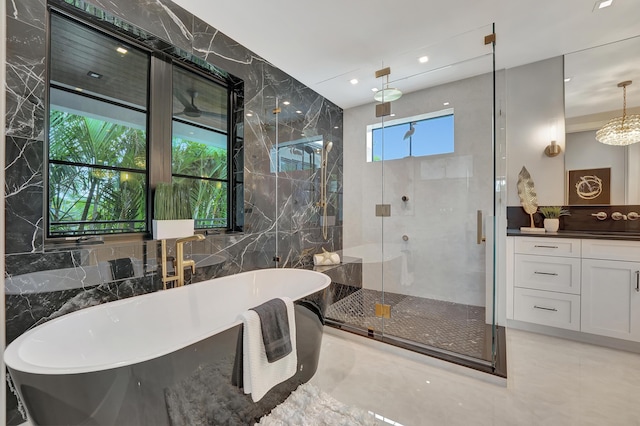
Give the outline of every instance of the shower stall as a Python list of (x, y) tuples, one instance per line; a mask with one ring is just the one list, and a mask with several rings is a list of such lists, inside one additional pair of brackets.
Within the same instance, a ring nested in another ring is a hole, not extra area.
[[(495, 254), (500, 244), (500, 222), (503, 163), (501, 149), (503, 128), (499, 105), (500, 93), (494, 58), (495, 39), (493, 26), (486, 26), (393, 58), (382, 58), (377, 72), (378, 90), (375, 103), (345, 110), (344, 150), (343, 261), (360, 263), (362, 271), (361, 281), (348, 282), (341, 286), (327, 315), (329, 322), (336, 327), (486, 371), (501, 374), (498, 362), (498, 344), (502, 344), (497, 322)], [(402, 64), (428, 56), (423, 74), (405, 75)], [(393, 89), (409, 92), (398, 98)], [(419, 84), (430, 88), (411, 92)], [(449, 62), (443, 64), (444, 51)]]
[[(506, 374), (499, 360), (500, 347), (504, 342), (497, 319), (498, 282), (495, 261), (504, 239), (504, 118), (501, 113), (503, 73), (495, 71), (495, 32), (492, 24), (426, 45), (419, 51), (403, 51), (393, 58), (373, 58), (371, 73), (378, 91), (369, 104), (344, 110), (343, 122), (328, 129), (308, 128), (302, 133), (293, 131), (295, 115), (285, 115), (282, 108), (274, 108), (273, 144), (270, 149), (271, 171), (277, 175), (277, 182), (291, 188), (287, 199), (276, 198), (283, 192), (276, 189), (275, 266), (304, 266), (304, 261), (294, 262), (293, 250), (309, 263), (312, 255), (326, 250), (340, 253), (340, 267), (315, 267), (332, 275), (332, 303), (327, 310), (327, 323), (333, 327), (498, 375)], [(425, 57), (424, 72), (408, 74), (404, 65)], [(307, 232), (298, 232), (290, 221), (309, 223)], [(296, 209), (302, 204), (309, 208)]]

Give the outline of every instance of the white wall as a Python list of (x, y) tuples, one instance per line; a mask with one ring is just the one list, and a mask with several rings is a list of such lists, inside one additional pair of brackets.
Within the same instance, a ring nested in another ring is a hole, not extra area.
[(545, 148), (553, 138), (561, 148), (565, 150), (563, 57), (561, 56), (506, 70), (507, 172), (507, 201), (509, 206), (516, 206), (520, 205), (516, 184), (520, 170), (524, 165), (532, 176), (537, 193), (539, 205), (564, 205), (565, 193), (564, 153), (552, 158), (548, 157), (543, 153)]
[(595, 131), (587, 131), (567, 134), (566, 142), (565, 165), (566, 170), (575, 170), (599, 168), (611, 168), (611, 197), (610, 204), (625, 204), (625, 184), (626, 156), (627, 148), (623, 147), (606, 145), (599, 142), (595, 139)]
[[(408, 271), (403, 274), (402, 263), (390, 261), (385, 264), (385, 271), (378, 265), (367, 266), (363, 272), (364, 288), (380, 289), (384, 272), (384, 290), (394, 292), (481, 306), (485, 306), (485, 244), (476, 243), (477, 210), (483, 210), (486, 216), (493, 212), (492, 88), (491, 74), (472, 78), (405, 95), (391, 104), (396, 119), (454, 107), (455, 153), (429, 157), (418, 157), (374, 163), (366, 163), (366, 125), (377, 123), (374, 104), (349, 109), (344, 111), (344, 247), (348, 249), (365, 244), (379, 244), (384, 241), (387, 253), (403, 250), (408, 251), (407, 262)], [(375, 203), (391, 203), (392, 216), (384, 219), (375, 216)], [(402, 195), (409, 196), (410, 201), (404, 204), (401, 200)], [(406, 243), (402, 241), (403, 234), (410, 238)], [(388, 275), (395, 270), (395, 276)]]

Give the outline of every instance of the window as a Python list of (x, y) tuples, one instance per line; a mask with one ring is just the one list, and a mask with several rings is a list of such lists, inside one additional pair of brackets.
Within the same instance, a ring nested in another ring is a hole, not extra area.
[(454, 152), (454, 118), (453, 109), (447, 109), (442, 111), (396, 120), (385, 122), (384, 126), (380, 123), (368, 126), (367, 131), (367, 162), (392, 160), (411, 157), (445, 154)]
[(149, 54), (54, 14), (51, 18), (50, 88), (49, 97), (49, 236), (96, 234), (145, 231), (147, 216), (147, 109), (149, 69)]
[(172, 169), (173, 180), (182, 183), (190, 190), (196, 228), (215, 228), (228, 226), (229, 182), (229, 154), (227, 125), (228, 95), (226, 89), (193, 73), (174, 66), (173, 75), (173, 90)]
[[(124, 40), (52, 11), (50, 31), (48, 166), (48, 237), (147, 232), (151, 216), (151, 190), (157, 182), (173, 180), (184, 183), (190, 191), (197, 228), (218, 228), (240, 230), (243, 199), (241, 118), (241, 81), (217, 69), (155, 52), (152, 47), (136, 43), (145, 35), (137, 30), (136, 42)], [(158, 41), (151, 38), (150, 45)]]

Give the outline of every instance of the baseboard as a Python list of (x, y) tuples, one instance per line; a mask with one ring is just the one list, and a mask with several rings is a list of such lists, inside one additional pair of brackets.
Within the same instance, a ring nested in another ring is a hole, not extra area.
[(507, 320), (507, 327), (520, 330), (542, 334), (599, 346), (636, 353), (640, 353), (640, 342), (636, 342), (603, 336), (595, 335), (587, 333), (547, 326), (514, 320)]

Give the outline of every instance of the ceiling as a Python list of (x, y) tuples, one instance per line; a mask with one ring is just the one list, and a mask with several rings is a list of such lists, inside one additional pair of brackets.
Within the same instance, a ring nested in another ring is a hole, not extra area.
[[(218, 0), (214, 3), (197, 0), (172, 0), (178, 4), (333, 102), (344, 109), (373, 102), (372, 87), (381, 87), (383, 82), (374, 76), (374, 71), (387, 66), (391, 67), (390, 83), (406, 93), (465, 77), (474, 68), (476, 73), (490, 71), (491, 65), (484, 56), (491, 48), (483, 46), (483, 37), (491, 32), (491, 24), (496, 23), (496, 69), (509, 68), (640, 35), (640, 0), (614, 0), (610, 7), (594, 10), (596, 0), (539, 0), (532, 2), (505, 0), (463, 0), (431, 1), (401, 0), (383, 2), (378, 0), (326, 0), (322, 1), (278, 0)], [(443, 64), (464, 62), (466, 58), (474, 58), (468, 67), (443, 68)], [(430, 56), (426, 64), (419, 63), (417, 58), (423, 55)], [(349, 82), (354, 77), (360, 81), (355, 86)]]

